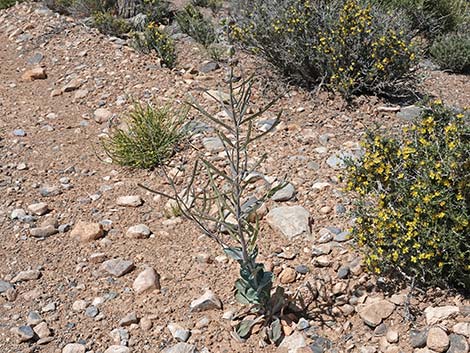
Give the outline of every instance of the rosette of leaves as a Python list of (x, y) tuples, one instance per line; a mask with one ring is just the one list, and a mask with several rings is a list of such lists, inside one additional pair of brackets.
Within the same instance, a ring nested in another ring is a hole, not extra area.
[[(197, 224), (204, 233), (222, 247), (225, 253), (240, 265), (240, 274), (235, 283), (234, 292), (236, 301), (249, 307), (235, 317), (239, 321), (233, 334), (237, 339), (244, 340), (250, 336), (255, 325), (259, 325), (265, 342), (277, 344), (283, 339), (280, 317), (291, 309), (292, 300), (288, 298), (281, 287), (273, 288), (274, 275), (265, 269), (264, 265), (256, 261), (258, 254), (257, 240), (259, 233), (259, 223), (256, 211), (271, 195), (285, 185), (281, 183), (278, 187), (267, 186), (263, 195), (256, 198), (250, 197), (249, 187), (250, 183), (249, 177), (266, 158), (265, 154), (254, 163), (249, 163), (250, 145), (272, 131), (279, 122), (280, 112), (270, 130), (258, 133), (254, 131), (255, 120), (273, 106), (277, 98), (271, 101), (257, 112), (251, 113), (250, 104), (254, 79), (250, 77), (237, 86), (230, 79), (228, 96), (210, 91), (206, 92), (219, 104), (228, 118), (223, 120), (210, 113), (196, 102), (188, 103), (214, 125), (218, 136), (223, 145), (225, 167), (220, 167), (213, 162), (201, 155), (194, 164), (185, 188), (181, 192), (174, 182), (178, 176), (172, 176), (163, 168), (172, 192), (166, 193), (145, 188), (170, 199), (180, 211), (179, 213)], [(231, 74), (233, 78), (233, 68)]]

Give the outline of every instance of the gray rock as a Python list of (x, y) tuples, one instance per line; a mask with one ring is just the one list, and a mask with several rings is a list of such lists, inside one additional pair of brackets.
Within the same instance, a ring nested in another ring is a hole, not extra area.
[(17, 129), (13, 130), (13, 135), (18, 137), (22, 137), (26, 136), (26, 132), (22, 129)]
[(25, 270), (27, 271), (22, 271), (17, 274), (12, 280), (12, 283), (15, 283), (24, 281), (37, 280), (40, 276), (40, 271), (36, 270)]
[(62, 353), (85, 353), (86, 350), (84, 345), (76, 343), (70, 343), (66, 345), (65, 345), (62, 351)]
[(379, 325), (382, 321), (384, 319), (388, 318), (393, 312), (395, 308), (394, 304), (386, 300), (379, 300), (373, 303), (363, 305), (358, 311), (361, 318), (367, 326), (375, 327)]
[(270, 198), (274, 201), (278, 202), (287, 201), (293, 198), (295, 194), (295, 190), (294, 186), (290, 183), (288, 183), (281, 189), (274, 193), (274, 195)]
[(46, 226), (35, 228), (30, 229), (30, 235), (37, 238), (42, 238), (51, 236), (58, 233), (58, 229), (57, 229), (52, 225), (46, 225)]
[(21, 326), (19, 327), (15, 327), (11, 329), (11, 332), (17, 335), (19, 339), (20, 342), (25, 342), (30, 340), (34, 338), (35, 334), (33, 330), (30, 326)]
[(310, 327), (309, 321), (304, 318), (300, 318), (297, 324), (297, 328), (298, 330), (302, 330), (306, 329)]
[(179, 325), (175, 323), (169, 323), (167, 327), (173, 337), (174, 338), (178, 341), (182, 342), (186, 342), (189, 338), (191, 334), (191, 331), (186, 329)]
[(345, 265), (339, 268), (337, 272), (337, 277), (340, 279), (345, 279), (349, 276), (349, 272), (350, 272), (349, 266)]
[(28, 58), (27, 62), (32, 65), (36, 65), (38, 64), (43, 60), (44, 56), (42, 53), (38, 52), (36, 52), (32, 57)]
[(344, 242), (350, 240), (350, 232), (348, 231), (344, 231), (340, 233), (335, 235), (333, 239), (334, 241), (339, 242)]
[(44, 186), (39, 189), (41, 196), (46, 197), (51, 197), (60, 195), (62, 192), (62, 191), (59, 187), (55, 186)]
[(224, 148), (222, 140), (218, 137), (207, 137), (202, 140), (202, 142), (204, 147), (208, 152), (215, 153), (220, 152), (224, 150)]
[(37, 311), (31, 311), (28, 313), (27, 320), (27, 325), (34, 326), (38, 324), (44, 320), (42, 318)]
[(11, 288), (13, 288), (13, 285), (8, 282), (1, 280), (0, 281), (0, 294), (4, 293), (5, 292)]
[(95, 306), (88, 306), (85, 311), (85, 315), (91, 318), (95, 318), (99, 313), (99, 309)]
[(104, 271), (116, 277), (120, 277), (132, 271), (134, 267), (134, 263), (131, 261), (123, 260), (119, 258), (115, 259), (108, 260), (102, 263), (101, 268)]
[(287, 206), (285, 207), (280, 207), (272, 209), (267, 215), (266, 218), (269, 225), (280, 232), (289, 239), (303, 235), (310, 235), (310, 214), (306, 209), (300, 206)]
[(13, 220), (17, 219), (20, 220), (25, 217), (27, 216), (26, 211), (23, 209), (15, 209), (11, 212), (10, 217)]
[(126, 233), (126, 237), (133, 239), (144, 239), (149, 237), (151, 233), (150, 229), (144, 224), (140, 224), (129, 227)]
[(181, 342), (171, 347), (166, 348), (160, 353), (196, 353), (198, 352), (196, 346), (186, 343)]
[(345, 159), (353, 159), (353, 160), (357, 158), (352, 152), (346, 151), (339, 151), (341, 152), (331, 155), (325, 162), (329, 165), (328, 166), (336, 170), (340, 169), (344, 169), (346, 166), (344, 162)]
[(407, 120), (412, 120), (416, 118), (420, 115), (423, 110), (422, 108), (414, 105), (403, 107), (402, 107), (399, 112), (397, 112), (396, 116), (402, 119)]
[(106, 349), (104, 353), (130, 353), (130, 349), (128, 347), (117, 345), (113, 345)]
[(47, 213), (49, 210), (48, 204), (44, 202), (40, 202), (38, 203), (32, 204), (28, 206), (28, 210), (33, 214), (39, 216), (41, 216)]
[(411, 329), (409, 335), (410, 333), (410, 345), (414, 348), (422, 348), (426, 346), (428, 331), (426, 330), (418, 331), (420, 330)]
[(111, 335), (114, 344), (123, 346), (127, 346), (130, 336), (128, 330), (127, 330), (123, 328), (116, 328), (110, 332), (110, 337)]
[(42, 309), (42, 311), (43, 313), (48, 312), (52, 312), (56, 310), (56, 304), (53, 302), (46, 304)]
[(282, 348), (287, 349), (288, 353), (296, 353), (299, 348), (302, 348), (307, 346), (304, 336), (300, 332), (296, 331), (292, 335), (285, 337), (279, 346), (282, 350)]
[(263, 120), (256, 122), (256, 128), (262, 132), (264, 132), (272, 130), (274, 125), (279, 121), (275, 119), (269, 119), (267, 120)]
[(190, 310), (193, 312), (199, 312), (203, 311), (216, 309), (218, 310), (222, 309), (222, 303), (220, 299), (210, 290), (206, 290), (206, 291), (202, 296), (195, 300), (191, 302), (190, 306)]
[(295, 267), (295, 271), (298, 273), (303, 274), (307, 274), (309, 272), (309, 268), (305, 265), (299, 265)]
[(119, 325), (123, 327), (128, 326), (129, 326), (132, 324), (136, 324), (140, 321), (139, 320), (136, 315), (135, 312), (132, 312), (128, 314), (123, 318), (119, 321)]
[(449, 349), (448, 347), (447, 353), (468, 353), (469, 349), (469, 345), (465, 337), (460, 335), (454, 334), (450, 334), (449, 336), (450, 344)]
[(216, 70), (220, 68), (219, 64), (215, 61), (211, 61), (206, 63), (205, 63), (200, 67), (199, 71), (202, 73), (208, 73)]
[(142, 205), (143, 201), (141, 197), (137, 195), (131, 195), (129, 196), (124, 196), (118, 197), (116, 201), (117, 205), (127, 207), (137, 207)]

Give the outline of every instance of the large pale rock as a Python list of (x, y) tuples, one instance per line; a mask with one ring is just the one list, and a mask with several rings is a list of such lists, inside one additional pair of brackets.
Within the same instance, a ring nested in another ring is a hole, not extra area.
[(310, 214), (306, 209), (300, 206), (287, 206), (285, 207), (280, 207), (272, 209), (266, 216), (267, 221), (271, 227), (278, 230), (289, 239), (302, 235), (310, 235)]
[(149, 237), (151, 233), (150, 229), (145, 225), (143, 224), (140, 224), (129, 227), (126, 233), (126, 237), (133, 239), (144, 239)]
[[(457, 334), (460, 335), (462, 335), (468, 338), (470, 338), (470, 322), (459, 322), (461, 323), (457, 323), (452, 327), (452, 331)], [(1, 285), (1, 280), (0, 283)], [(0, 291), (1, 293), (1, 289)]]
[(45, 214), (49, 211), (48, 204), (44, 202), (40, 202), (38, 203), (32, 204), (28, 206), (28, 210), (35, 215), (40, 216), (44, 215)]
[(113, 345), (106, 349), (104, 353), (130, 353), (130, 349), (128, 347), (116, 345)]
[(118, 258), (116, 259), (111, 259), (106, 261), (102, 263), (101, 268), (104, 271), (116, 277), (120, 277), (132, 271), (134, 267), (134, 263), (131, 261), (123, 260)]
[(270, 198), (274, 201), (279, 202), (287, 201), (293, 198), (295, 194), (295, 187), (290, 183), (288, 183), (282, 188), (275, 192), (273, 196)]
[(427, 324), (429, 325), (433, 325), (437, 323), (442, 320), (444, 320), (455, 314), (459, 312), (459, 308), (456, 306), (444, 306), (440, 307), (429, 307), (424, 310), (425, 315)]
[(206, 291), (202, 296), (195, 300), (191, 302), (190, 308), (192, 312), (197, 312), (215, 309), (222, 309), (222, 303), (220, 299), (210, 290), (206, 290)]
[(85, 346), (81, 344), (75, 343), (72, 343), (68, 344), (63, 348), (62, 353), (85, 353)]
[(90, 223), (79, 221), (75, 226), (71, 232), (71, 236), (76, 239), (82, 242), (89, 242), (98, 239), (104, 235), (104, 231), (102, 225), (98, 223)]
[(384, 319), (388, 318), (393, 312), (395, 308), (394, 304), (386, 300), (379, 300), (373, 303), (364, 305), (359, 311), (359, 315), (366, 325), (374, 327), (378, 326), (382, 321)]
[(143, 202), (141, 197), (137, 195), (132, 195), (128, 196), (124, 196), (118, 197), (116, 201), (117, 205), (127, 207), (137, 207), (141, 205), (142, 205)]
[(25, 281), (35, 280), (39, 278), (40, 276), (40, 271), (36, 270), (25, 270), (27, 271), (22, 271), (17, 274), (12, 280), (12, 283), (15, 283)]
[(182, 342), (186, 342), (189, 338), (191, 334), (190, 330), (188, 330), (184, 328), (180, 325), (175, 323), (169, 323), (167, 327), (173, 337), (174, 338), (178, 341)]
[(139, 294), (149, 291), (160, 289), (159, 274), (152, 268), (148, 267), (137, 276), (133, 283), (133, 288), (136, 293)]
[(427, 347), (432, 350), (441, 353), (446, 351), (449, 346), (450, 342), (449, 338), (445, 331), (442, 329), (438, 327), (434, 327), (429, 330), (427, 338)]
[(195, 346), (187, 343), (181, 342), (173, 346), (165, 349), (160, 353), (196, 353), (198, 352)]
[(108, 110), (104, 108), (99, 108), (94, 111), (94, 117), (95, 121), (99, 123), (103, 123), (109, 121), (111, 118), (113, 114)]
[(293, 269), (289, 267), (287, 267), (281, 272), (279, 276), (279, 280), (282, 284), (286, 284), (295, 282), (296, 278), (296, 271)]
[(47, 78), (47, 74), (45, 68), (41, 67), (35, 67), (24, 72), (21, 78), (25, 81), (32, 81), (41, 79), (45, 79)]
[(299, 331), (295, 331), (292, 335), (285, 337), (279, 346), (280, 349), (287, 349), (288, 353), (297, 353), (298, 349), (302, 348), (307, 346), (304, 336)]

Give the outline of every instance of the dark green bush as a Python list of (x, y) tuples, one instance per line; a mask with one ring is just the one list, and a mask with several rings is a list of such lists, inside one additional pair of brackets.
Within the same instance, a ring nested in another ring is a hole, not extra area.
[(146, 54), (150, 54), (154, 50), (161, 60), (161, 64), (169, 68), (173, 68), (175, 66), (177, 58), (175, 46), (174, 42), (166, 33), (153, 23), (150, 23), (142, 33), (134, 33), (134, 45), (136, 49)]
[(430, 49), (430, 54), (434, 62), (440, 66), (443, 69), (449, 70), (455, 73), (459, 73), (470, 74), (470, 31), (464, 31), (462, 32), (456, 32), (445, 35), (436, 39)]
[(182, 32), (187, 34), (199, 43), (205, 46), (209, 46), (211, 44), (216, 40), (216, 36), (214, 27), (211, 21), (205, 18), (201, 12), (197, 8), (190, 4), (182, 10), (176, 13), (176, 19), (180, 28)]
[(356, 221), (353, 234), (359, 246), (364, 250), (368, 267), (378, 274), (404, 276), (422, 285), (451, 285), (470, 290), (470, 114), (457, 112), (443, 106), (438, 100), (430, 107), (425, 108), (418, 120), (404, 129), (403, 133), (395, 136), (381, 132), (369, 132), (364, 143), (365, 154), (358, 162), (349, 161), (347, 188), (357, 194)]
[(140, 12), (146, 15), (148, 23), (152, 23), (163, 24), (168, 25), (174, 17), (174, 13), (170, 7), (169, 1), (165, 0), (143, 0), (142, 9), (141, 7)]
[(46, 5), (52, 10), (59, 13), (63, 14), (72, 15), (78, 17), (89, 17), (98, 12), (106, 12), (110, 11), (115, 8), (116, 4), (116, 0), (45, 0)]
[(222, 6), (223, 4), (222, 0), (191, 0), (191, 4), (192, 4), (195, 6), (210, 8), (213, 12), (217, 12)]
[(0, 9), (5, 9), (15, 5), (17, 2), (21, 2), (23, 1), (13, 0), (0, 0)]
[(399, 13), (386, 12), (380, 7), (363, 5), (355, 0), (318, 0), (314, 1), (294, 0), (238, 0), (235, 5), (238, 13), (238, 22), (231, 27), (231, 36), (246, 48), (261, 55), (288, 77), (299, 83), (309, 86), (325, 83), (329, 87), (339, 91), (347, 97), (353, 94), (368, 93), (393, 93), (411, 78), (410, 71), (415, 59), (415, 55), (408, 26)]
[(111, 137), (103, 142), (103, 147), (107, 155), (111, 158), (114, 163), (135, 168), (153, 168), (163, 163), (174, 154), (177, 145), (185, 135), (183, 127), (186, 116), (186, 112), (174, 112), (167, 107), (155, 108), (149, 105), (144, 106), (137, 104), (133, 112), (130, 113), (130, 118), (127, 123), (128, 129), (115, 129), (112, 133)]
[(121, 37), (125, 34), (129, 33), (132, 29), (132, 28), (127, 21), (121, 18), (116, 17), (109, 13), (105, 12), (98, 12), (93, 14), (93, 25), (102, 33), (107, 35)]

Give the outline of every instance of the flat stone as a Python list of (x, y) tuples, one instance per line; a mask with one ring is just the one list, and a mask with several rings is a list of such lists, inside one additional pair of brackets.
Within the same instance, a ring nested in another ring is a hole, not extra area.
[(186, 342), (189, 338), (191, 334), (191, 331), (186, 329), (179, 325), (175, 323), (169, 323), (167, 327), (173, 337), (174, 338), (178, 341), (182, 342)]
[(423, 110), (423, 108), (413, 105), (409, 105), (411, 106), (401, 107), (401, 108), (399, 112), (397, 112), (396, 116), (402, 119), (407, 120), (412, 120), (416, 118), (420, 115)]
[(17, 335), (19, 339), (20, 342), (25, 342), (30, 340), (33, 339), (35, 334), (34, 333), (33, 329), (29, 326), (18, 326), (20, 327), (15, 327), (11, 329), (11, 332)]
[(95, 121), (99, 123), (103, 123), (109, 121), (111, 118), (113, 114), (108, 110), (104, 108), (99, 108), (94, 111), (94, 117)]
[(426, 323), (429, 325), (433, 325), (437, 323), (442, 320), (448, 319), (451, 316), (458, 313), (460, 309), (456, 306), (442, 306), (440, 307), (427, 307), (424, 311), (426, 319)]
[(44, 55), (42, 53), (38, 52), (36, 52), (32, 57), (28, 58), (27, 62), (32, 65), (36, 65), (40, 63), (44, 57)]
[(85, 353), (86, 350), (84, 345), (76, 343), (70, 343), (63, 347), (62, 353)]
[(194, 312), (198, 312), (216, 309), (218, 310), (222, 309), (222, 303), (220, 299), (210, 290), (206, 290), (206, 291), (202, 296), (195, 300), (191, 302), (190, 307), (191, 311)]
[(88, 305), (87, 301), (83, 300), (76, 300), (72, 305), (72, 310), (76, 312), (81, 312), (85, 311)]
[(38, 189), (41, 196), (46, 197), (53, 197), (62, 194), (62, 190), (57, 186), (44, 186)]
[(101, 268), (104, 271), (116, 277), (120, 277), (132, 271), (134, 267), (134, 263), (131, 261), (123, 260), (118, 258), (116, 259), (111, 259), (106, 261), (102, 263)]
[(64, 86), (62, 90), (64, 92), (71, 92), (76, 90), (79, 89), (82, 84), (81, 80), (77, 79), (72, 79), (69, 83)]
[(42, 227), (32, 228), (30, 230), (30, 235), (37, 238), (42, 238), (51, 236), (58, 233), (59, 232), (57, 228), (52, 225), (47, 225)]
[(350, 269), (349, 271), (349, 266), (345, 265), (340, 267), (337, 272), (337, 277), (340, 279), (346, 279), (349, 275)]
[(140, 294), (148, 291), (159, 290), (160, 288), (160, 277), (158, 273), (152, 268), (148, 267), (139, 274), (133, 283), (133, 290), (138, 294)]
[(280, 207), (272, 209), (267, 215), (266, 218), (269, 225), (280, 232), (289, 239), (293, 239), (295, 237), (303, 235), (310, 235), (310, 213), (306, 209), (301, 206), (287, 206), (285, 207)]
[(274, 201), (279, 202), (287, 201), (293, 198), (295, 194), (295, 190), (294, 186), (290, 183), (288, 183), (281, 189), (275, 192), (273, 196), (270, 198)]
[(410, 345), (414, 348), (422, 348), (426, 346), (426, 344), (428, 332), (427, 330), (423, 330), (421, 331), (412, 329), (411, 331), (410, 329)]
[(455, 334), (450, 334), (449, 336), (450, 344), (449, 349), (448, 347), (447, 353), (468, 353), (469, 349), (469, 345), (466, 338), (463, 336)]
[(130, 349), (128, 347), (116, 345), (113, 345), (106, 349), (104, 353), (130, 353)]
[(85, 98), (88, 94), (89, 93), (88, 90), (84, 89), (79, 89), (81, 90), (77, 90), (74, 95), (74, 99), (77, 100)]
[(288, 353), (297, 353), (298, 349), (302, 348), (307, 346), (305, 339), (303, 335), (303, 334), (298, 331), (295, 331), (292, 335), (285, 337), (279, 346), (280, 349), (287, 349)]
[(174, 345), (171, 347), (166, 348), (160, 353), (197, 353), (197, 349), (196, 346), (187, 343), (181, 342)]
[(15, 209), (11, 212), (10, 217), (13, 220), (17, 219), (20, 220), (27, 216), (26, 211), (23, 209)]
[(17, 129), (13, 130), (13, 135), (19, 137), (23, 137), (27, 135), (26, 131), (22, 129)]
[(432, 327), (429, 331), (428, 333), (427, 340), (426, 344), (428, 348), (432, 350), (440, 353), (444, 352), (448, 349), (450, 342), (449, 338), (445, 331), (439, 327)]
[(33, 328), (33, 330), (40, 339), (43, 338), (48, 337), (51, 335), (51, 331), (46, 323), (47, 322), (41, 322)]
[(28, 206), (28, 210), (35, 215), (40, 216), (41, 216), (47, 213), (49, 210), (48, 204), (44, 202), (40, 202), (38, 203), (32, 204)]
[(335, 235), (333, 239), (334, 241), (339, 242), (344, 242), (350, 240), (350, 232), (348, 231), (344, 231), (337, 234)]
[(143, 224), (140, 224), (129, 227), (126, 233), (126, 237), (133, 239), (143, 239), (148, 238), (151, 234), (150, 228)]
[(85, 310), (85, 315), (88, 317), (93, 318), (97, 317), (99, 313), (99, 309), (95, 306), (91, 305), (92, 306), (88, 306)]
[(41, 275), (40, 271), (36, 270), (25, 270), (27, 271), (23, 271), (19, 272), (12, 280), (12, 283), (15, 283), (23, 281), (37, 280), (40, 276)]
[(74, 227), (71, 232), (71, 237), (78, 240), (82, 242), (90, 242), (101, 238), (104, 234), (103, 226), (98, 223), (90, 223), (82, 221), (78, 221)]
[(366, 325), (374, 327), (378, 326), (382, 321), (384, 319), (388, 318), (393, 312), (395, 308), (394, 304), (386, 300), (379, 300), (371, 304), (367, 304), (362, 307), (359, 311), (359, 315)]
[(224, 150), (224, 146), (222, 140), (218, 137), (207, 137), (202, 140), (202, 142), (204, 147), (208, 152), (215, 153), (220, 152)]
[(142, 205), (143, 203), (143, 201), (141, 197), (137, 195), (133, 195), (129, 196), (124, 196), (118, 197), (116, 201), (117, 205), (127, 207), (137, 207)]
[(129, 326), (132, 324), (137, 324), (139, 321), (138, 317), (136, 316), (135, 312), (132, 312), (128, 314), (123, 318), (119, 321), (119, 325), (123, 327), (128, 326)]
[(279, 276), (279, 280), (282, 284), (286, 284), (295, 282), (296, 278), (296, 271), (293, 269), (289, 267), (287, 267), (281, 272)]
[(13, 288), (13, 285), (8, 282), (1, 280), (0, 281), (0, 294), (1, 294), (7, 291), (12, 288)]
[(22, 75), (22, 79), (25, 81), (31, 81), (43, 79), (46, 79), (47, 77), (46, 69), (42, 67), (36, 67), (25, 71)]
[(314, 259), (314, 264), (319, 267), (329, 267), (331, 264), (331, 260), (329, 256), (325, 255), (320, 255)]
[[(455, 334), (462, 335), (468, 338), (470, 338), (470, 322), (459, 322), (461, 323), (456, 323), (452, 328), (452, 330)], [(1, 285), (1, 280), (0, 282), (0, 287)], [(1, 293), (1, 289), (0, 291)]]
[(27, 320), (27, 325), (32, 326), (34, 326), (42, 322), (43, 320), (39, 313), (36, 311), (31, 311), (28, 313)]
[(203, 73), (208, 73), (216, 70), (220, 67), (218, 63), (215, 61), (210, 61), (203, 64), (202, 65), (199, 69), (200, 72)]

